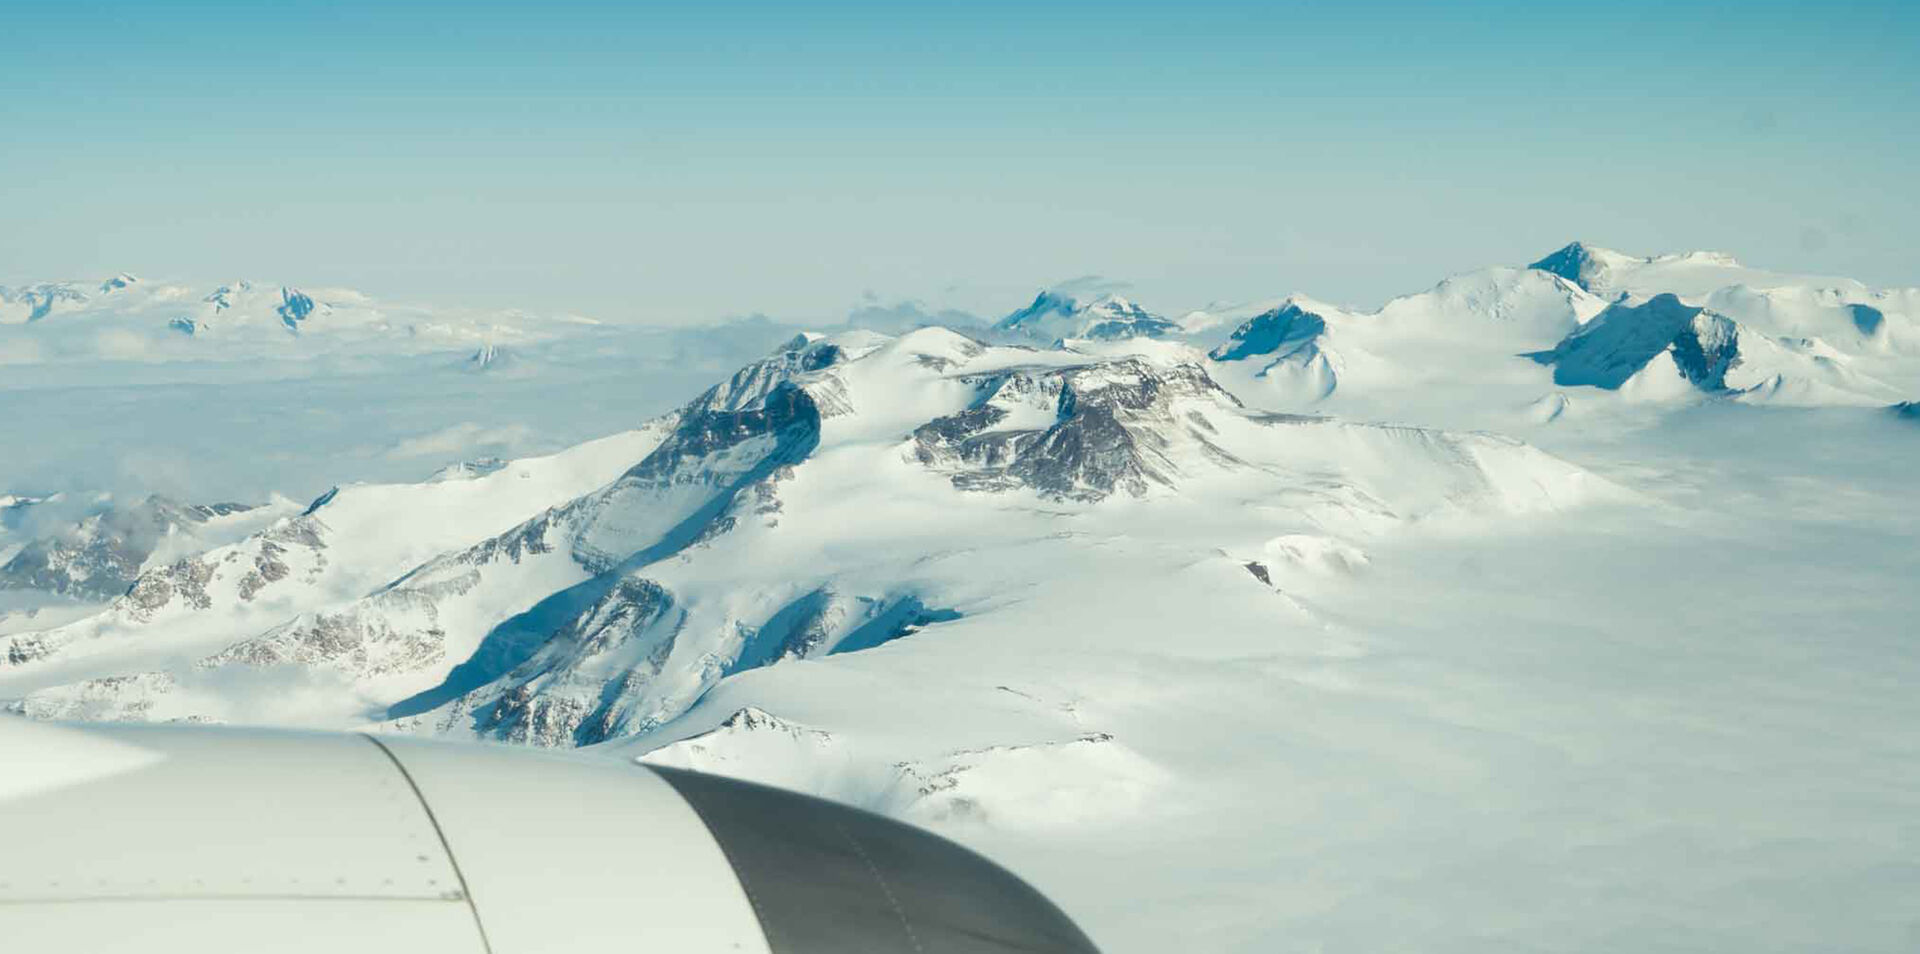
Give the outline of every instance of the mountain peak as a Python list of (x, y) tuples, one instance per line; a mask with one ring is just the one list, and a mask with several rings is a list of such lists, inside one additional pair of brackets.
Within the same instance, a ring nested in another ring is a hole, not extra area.
[(996, 330), (1026, 334), (1056, 343), (1069, 339), (1111, 340), (1138, 337), (1160, 338), (1178, 332), (1180, 326), (1164, 317), (1148, 311), (1125, 297), (1115, 293), (1107, 293), (1088, 301), (1054, 289), (1039, 292), (1031, 304), (1006, 316), (994, 326)]
[(1213, 350), (1209, 356), (1216, 361), (1234, 361), (1256, 356), (1272, 355), (1283, 352), (1288, 353), (1320, 337), (1326, 330), (1326, 318), (1314, 310), (1315, 302), (1293, 295), (1276, 307), (1249, 319), (1234, 330), (1227, 341)]
[[(1715, 276), (1720, 269), (1745, 269), (1733, 255), (1724, 252), (1701, 250), (1667, 253), (1655, 256), (1635, 256), (1579, 241), (1575, 241), (1532, 263), (1527, 267), (1556, 275), (1591, 293), (1606, 295), (1617, 290), (1628, 290), (1634, 283), (1628, 274), (1646, 269), (1641, 279), (1652, 278), (1663, 285), (1681, 279), (1682, 286), (1690, 288), (1699, 282), (1683, 280), (1688, 273), (1696, 271)], [(1655, 286), (1633, 289), (1641, 293), (1673, 289)], [(1713, 279), (1714, 287), (1733, 281), (1730, 277), (1723, 276)]]
[(1589, 292), (1595, 292), (1608, 272), (1621, 266), (1649, 261), (1576, 240), (1532, 263), (1527, 267), (1556, 275)]
[(1081, 308), (1079, 301), (1072, 295), (1050, 289), (1042, 289), (1028, 306), (1009, 314), (993, 326), (1001, 330), (1010, 330), (1026, 326), (1048, 315), (1071, 315)]

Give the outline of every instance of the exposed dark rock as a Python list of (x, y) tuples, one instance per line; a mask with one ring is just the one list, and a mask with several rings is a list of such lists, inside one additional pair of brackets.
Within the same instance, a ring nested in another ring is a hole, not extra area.
[[(1237, 404), (1197, 366), (1184, 364), (1159, 369), (1144, 360), (1129, 358), (1103, 364), (1068, 368), (1026, 368), (994, 373), (971, 379), (981, 396), (966, 410), (933, 420), (914, 431), (914, 458), (924, 464), (951, 472), (954, 484), (964, 490), (990, 490), (1027, 487), (1054, 498), (1096, 500), (1118, 492), (1143, 495), (1150, 484), (1171, 484), (1176, 470), (1163, 453), (1179, 431), (1198, 440), (1198, 432), (1186, 415), (1175, 415), (1172, 402), (1179, 398), (1201, 398)], [(1051, 404), (1051, 421), (1046, 427), (1009, 429), (1001, 426), (1015, 407)]]
[(10, 665), (20, 665), (50, 655), (52, 651), (42, 638), (29, 634), (11, 638), (8, 643), (6, 662)]
[(177, 596), (191, 608), (205, 610), (213, 604), (205, 588), (214, 576), (215, 566), (197, 557), (187, 557), (157, 571), (144, 574), (127, 591), (123, 603), (135, 618), (151, 618), (152, 613), (167, 605)]
[(1740, 363), (1738, 327), (1729, 319), (1715, 314), (1702, 314), (1680, 330), (1672, 344), (1673, 357), (1683, 376), (1702, 390), (1713, 391), (1725, 390), (1725, 374)]
[(269, 584), (286, 578), (289, 572), (287, 565), (279, 559), (285, 553), (285, 549), (270, 540), (261, 540), (253, 568), (238, 584), (239, 596), (245, 600), (251, 600), (258, 592)]

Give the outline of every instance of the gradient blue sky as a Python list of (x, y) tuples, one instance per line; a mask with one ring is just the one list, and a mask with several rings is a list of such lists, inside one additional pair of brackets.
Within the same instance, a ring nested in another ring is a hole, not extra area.
[(45, 3), (9, 5), (0, 68), (0, 282), (132, 271), (161, 277), (339, 284), (411, 300), (580, 311), (610, 318), (692, 323), (757, 312), (797, 321), (836, 321), (862, 300), (916, 299), (999, 315), (1043, 285), (1082, 275), (1107, 276), (1159, 311), (1298, 292), (1367, 304), (1482, 264), (1525, 261), (1576, 237), (1638, 253), (1708, 246), (1764, 267), (1846, 274), (1880, 284), (1920, 284), (1920, 17), (1915, 4), (1608, 3), (769, 4), (349, 3)]

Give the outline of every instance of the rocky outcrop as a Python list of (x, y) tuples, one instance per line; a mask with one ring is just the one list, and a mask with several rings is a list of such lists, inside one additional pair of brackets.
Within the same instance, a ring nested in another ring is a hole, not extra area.
[(919, 463), (949, 474), (955, 486), (966, 491), (1029, 488), (1051, 498), (1093, 501), (1121, 492), (1140, 497), (1153, 485), (1171, 486), (1181, 469), (1167, 453), (1175, 443), (1211, 444), (1202, 427), (1179, 412), (1182, 401), (1202, 401), (1217, 405), (1238, 404), (1198, 366), (1189, 362), (1161, 368), (1136, 357), (1066, 368), (1018, 368), (965, 378), (975, 389), (978, 398), (965, 410), (933, 420), (915, 430), (912, 454)]

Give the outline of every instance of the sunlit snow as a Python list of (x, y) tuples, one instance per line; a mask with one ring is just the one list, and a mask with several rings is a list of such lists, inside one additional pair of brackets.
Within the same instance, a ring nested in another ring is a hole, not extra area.
[[(1639, 257), (1576, 243), (1523, 268), (1489, 267), (1370, 308), (1293, 297), (1160, 315), (1124, 299), (1042, 295), (994, 327), (797, 335), (764, 322), (700, 334), (386, 306), (352, 293), (241, 283), (190, 292), (131, 277), (0, 289), (0, 527), (0, 567), (20, 566), (0, 601), (0, 701), (37, 718), (253, 721), (551, 745), (768, 781), (900, 816), (978, 847), (1035, 881), (1110, 951), (1911, 950), (1920, 944), (1919, 506), (1920, 291), (1755, 270), (1717, 252)], [(197, 521), (180, 508), (229, 500), (267, 506)]]

